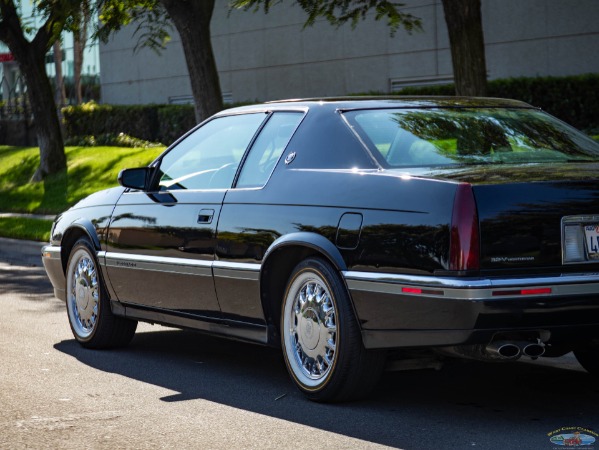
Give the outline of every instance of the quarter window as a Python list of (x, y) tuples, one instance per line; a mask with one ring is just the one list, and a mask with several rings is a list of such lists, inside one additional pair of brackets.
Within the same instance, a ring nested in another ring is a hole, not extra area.
[(159, 177), (159, 190), (192, 189), (196, 190), (205, 189), (223, 189), (230, 188), (243, 155), (255, 134), (266, 117), (265, 113), (256, 113), (215, 118), (188, 136), (164, 156), (160, 164)]
[(293, 133), (299, 124), (304, 114), (297, 112), (275, 112), (270, 118), (266, 124), (250, 150), (242, 169), (236, 187), (240, 188), (261, 187), (265, 185), (269, 178), (281, 155), (288, 143)]

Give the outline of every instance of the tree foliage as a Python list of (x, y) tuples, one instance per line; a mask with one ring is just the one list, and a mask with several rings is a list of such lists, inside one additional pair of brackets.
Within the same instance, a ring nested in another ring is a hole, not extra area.
[[(374, 11), (376, 20), (386, 19), (392, 35), (400, 28), (404, 28), (409, 33), (422, 30), (421, 18), (401, 10), (406, 4), (385, 0), (294, 0), (307, 14), (307, 19), (304, 26), (312, 26), (319, 17), (324, 18), (334, 25), (338, 26), (349, 22), (354, 27), (365, 18), (370, 11)], [(262, 8), (266, 14), (273, 5), (280, 3), (284, 0), (232, 0), (231, 4), (235, 8), (252, 9), (256, 12)]]
[(110, 36), (115, 32), (120, 31), (123, 27), (131, 25), (135, 27), (133, 35), (137, 38), (134, 52), (146, 47), (160, 54), (171, 38), (170, 34), (173, 30), (173, 24), (163, 4), (158, 0), (98, 0), (97, 6), (99, 22), (95, 34), (102, 42), (107, 42)]

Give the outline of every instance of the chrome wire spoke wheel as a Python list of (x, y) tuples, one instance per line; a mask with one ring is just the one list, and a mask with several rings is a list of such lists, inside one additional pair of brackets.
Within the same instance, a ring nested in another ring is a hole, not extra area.
[(137, 325), (137, 321), (113, 314), (111, 308), (109, 294), (105, 289), (99, 264), (95, 256), (97, 250), (87, 238), (80, 238), (71, 248), (65, 273), (66, 283), (66, 303), (69, 323), (75, 339), (85, 348), (101, 349), (122, 347), (128, 344), (134, 336)]
[(309, 389), (319, 388), (327, 382), (336, 362), (338, 333), (335, 300), (324, 278), (314, 270), (304, 270), (297, 275), (288, 289), (283, 319), (286, 358), (294, 376), (302, 385)]
[(94, 331), (98, 318), (100, 295), (99, 279), (95, 262), (92, 256), (83, 248), (78, 248), (70, 259), (67, 274), (67, 306), (69, 318), (74, 332), (82, 339), (88, 338)]

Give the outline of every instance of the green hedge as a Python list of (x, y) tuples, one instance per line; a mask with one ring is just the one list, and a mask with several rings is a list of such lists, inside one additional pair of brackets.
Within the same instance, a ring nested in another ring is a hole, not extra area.
[(192, 105), (168, 105), (158, 109), (158, 121), (159, 125), (156, 140), (167, 145), (173, 142), (183, 134), (196, 125), (194, 109)]
[[(576, 76), (556, 77), (516, 78), (492, 80), (488, 82), (488, 96), (521, 100), (538, 107), (574, 126), (582, 130), (595, 131), (599, 130), (599, 74), (586, 74)], [(401, 91), (401, 95), (454, 95), (454, 88), (452, 84), (448, 85), (433, 86), (414, 88), (406, 88)]]
[[(77, 106), (69, 106), (62, 109), (66, 140), (70, 142), (88, 142), (101, 141), (116, 136), (123, 135), (130, 139), (138, 139), (142, 141), (147, 141), (145, 147), (149, 143), (161, 143), (165, 145), (169, 145), (196, 125), (194, 107), (190, 105), (105, 105), (92, 102)], [(250, 103), (244, 102), (225, 105), (228, 108), (246, 105)]]
[[(190, 105), (100, 105), (92, 102), (79, 106), (70, 106), (63, 109), (63, 114), (67, 138), (78, 140), (82, 138), (92, 141), (97, 140), (99, 136), (118, 136), (122, 133), (130, 137), (151, 142), (158, 142), (168, 145), (193, 127), (195, 123), (194, 108)], [(578, 128), (594, 134), (599, 134), (599, 73), (576, 76), (498, 79), (490, 81), (488, 87), (488, 96), (518, 99), (541, 108)], [(406, 88), (401, 91), (401, 95), (454, 95), (453, 85), (442, 85), (413, 88)], [(243, 104), (234, 104), (227, 107), (237, 106)], [(378, 92), (377, 95), (389, 95)]]
[(63, 109), (63, 118), (67, 139), (72, 139), (124, 134), (144, 141), (165, 143), (167, 146), (190, 129), (196, 124), (193, 105), (102, 105), (91, 102), (80, 106), (70, 106)]

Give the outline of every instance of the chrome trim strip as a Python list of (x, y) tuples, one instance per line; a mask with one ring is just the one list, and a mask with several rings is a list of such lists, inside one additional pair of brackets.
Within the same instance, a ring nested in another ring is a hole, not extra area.
[(132, 269), (181, 274), (204, 276), (212, 276), (212, 261), (197, 260), (180, 258), (150, 256), (148, 255), (137, 255), (109, 252), (98, 252), (99, 258), (105, 257), (105, 263), (106, 267), (112, 267), (124, 269)]
[[(460, 300), (500, 300), (505, 299), (541, 297), (548, 298), (572, 295), (578, 295), (599, 294), (599, 273), (565, 275), (550, 277), (511, 278), (497, 279), (484, 278), (472, 279), (446, 278), (439, 277), (373, 273), (349, 271), (342, 272), (350, 290), (374, 292), (406, 296), (440, 298)], [(505, 291), (535, 288), (551, 288), (551, 293), (547, 294), (523, 295), (519, 294), (509, 295), (492, 295), (497, 291)], [(418, 288), (437, 292), (418, 293), (404, 292), (402, 288)]]
[(120, 268), (195, 275), (206, 276), (212, 276), (212, 269), (214, 269), (214, 276), (237, 279), (259, 280), (261, 264), (255, 263), (245, 263), (221, 261), (213, 261), (143, 255), (101, 251), (96, 254), (106, 267), (115, 267)]
[(213, 261), (213, 268), (247, 271), (259, 272), (261, 269), (261, 264), (257, 263), (245, 263), (222, 261)]
[(215, 277), (235, 279), (239, 279), (255, 281), (259, 281), (260, 275), (261, 264), (253, 263), (243, 263), (220, 261), (215, 261), (213, 264), (213, 272)]

